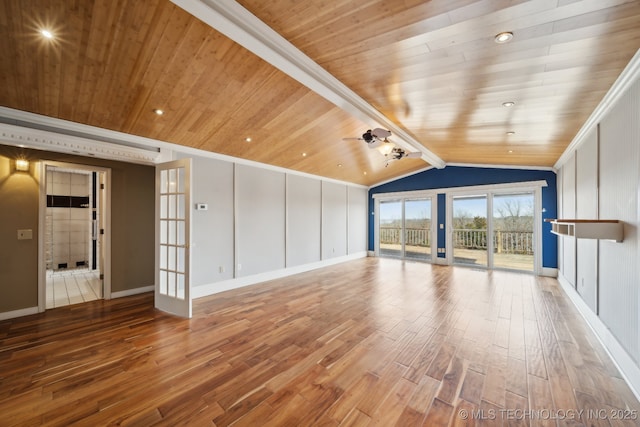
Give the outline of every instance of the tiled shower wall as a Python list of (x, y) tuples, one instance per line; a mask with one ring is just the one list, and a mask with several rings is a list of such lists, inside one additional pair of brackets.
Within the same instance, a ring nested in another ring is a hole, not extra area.
[[(46, 218), (46, 251), (47, 269), (57, 270), (61, 268), (73, 268), (83, 265), (89, 266), (91, 235), (91, 208), (75, 208), (47, 207)], [(68, 196), (91, 197), (90, 185), (91, 181), (91, 175), (84, 173), (53, 171), (48, 173), (47, 182), (47, 196)], [(91, 206), (91, 199), (88, 205)]]

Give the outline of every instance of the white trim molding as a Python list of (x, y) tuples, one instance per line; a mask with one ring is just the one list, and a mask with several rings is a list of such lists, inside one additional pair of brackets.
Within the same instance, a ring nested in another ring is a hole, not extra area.
[(38, 307), (32, 307), (10, 311), (4, 312), (0, 312), (0, 321), (16, 318), (29, 315), (38, 314), (39, 312)]
[(230, 279), (203, 285), (193, 286), (191, 289), (192, 298), (195, 299), (204, 297), (218, 293), (260, 283), (314, 270), (345, 262), (367, 257), (368, 253), (365, 251), (348, 255), (306, 264), (299, 266), (286, 268), (239, 278)]
[(151, 285), (152, 286), (148, 286), (131, 289), (126, 290), (122, 291), (112, 292), (111, 295), (111, 299), (119, 298), (129, 296), (145, 293), (150, 292), (154, 292), (155, 288), (155, 286)]
[(373, 199), (389, 199), (405, 197), (419, 197), (430, 196), (434, 194), (450, 193), (453, 194), (461, 194), (479, 191), (502, 192), (507, 192), (515, 189), (524, 191), (531, 190), (535, 190), (542, 187), (548, 187), (547, 180), (539, 180), (535, 181), (528, 181), (499, 184), (493, 184), (453, 187), (449, 187), (410, 191), (381, 193), (372, 194)]
[(116, 160), (141, 164), (153, 164), (160, 155), (160, 151), (153, 151), (94, 140), (87, 138), (63, 134), (32, 128), (0, 123), (0, 140), (3, 144), (49, 151), (66, 153), (111, 160)]
[(607, 327), (583, 300), (573, 287), (561, 273), (558, 277), (558, 281), (562, 289), (582, 316), (587, 324), (592, 330), (618, 369), (636, 397), (640, 400), (640, 368), (626, 351)]

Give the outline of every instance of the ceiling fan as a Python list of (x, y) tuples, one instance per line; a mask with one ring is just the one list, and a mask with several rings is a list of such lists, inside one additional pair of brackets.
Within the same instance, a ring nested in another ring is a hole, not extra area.
[(343, 138), (343, 140), (360, 140), (365, 141), (370, 148), (376, 148), (380, 147), (384, 143), (388, 143), (387, 137), (391, 136), (391, 132), (387, 130), (379, 128), (376, 128), (372, 130), (367, 130), (361, 137), (357, 138)]
[(392, 162), (404, 158), (418, 158), (422, 156), (422, 153), (418, 152), (409, 152), (399, 147), (395, 146), (395, 144), (387, 139), (392, 133), (386, 129), (376, 128), (372, 130), (368, 130), (359, 138), (343, 138), (343, 140), (360, 140), (365, 141), (370, 148), (377, 148), (380, 153), (385, 156), (385, 168)]

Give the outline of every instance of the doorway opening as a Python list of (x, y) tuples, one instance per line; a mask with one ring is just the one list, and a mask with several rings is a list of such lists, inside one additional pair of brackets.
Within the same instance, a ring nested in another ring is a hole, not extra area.
[(109, 234), (105, 233), (109, 216), (108, 182), (110, 177), (109, 170), (91, 166), (45, 162), (42, 171), (40, 211), (41, 230), (40, 237), (39, 311), (111, 297), (108, 269), (110, 263), (108, 258)]

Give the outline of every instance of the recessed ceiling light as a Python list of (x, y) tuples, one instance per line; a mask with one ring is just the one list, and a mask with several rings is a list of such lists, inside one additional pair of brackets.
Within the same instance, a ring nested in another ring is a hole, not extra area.
[(302, 152), (302, 157), (306, 157), (307, 155), (307, 154), (305, 151), (303, 154)]
[(341, 168), (343, 165), (342, 164), (338, 164), (337, 167)]
[(362, 173), (365, 175), (367, 175), (367, 172), (365, 171)]
[(507, 107), (511, 107), (515, 105), (515, 102), (513, 101), (507, 101), (502, 103), (502, 106)]
[(157, 115), (163, 115), (164, 113), (164, 111), (160, 109), (154, 109), (153, 112)]
[(49, 30), (43, 29), (39, 31), (40, 32), (42, 36), (48, 39), (53, 39), (54, 36), (53, 35)]
[(509, 150), (508, 153), (513, 153), (513, 150)]
[(252, 140), (252, 138), (250, 137), (246, 137), (245, 140), (245, 142), (251, 142)]
[(513, 131), (510, 131), (506, 132), (506, 135), (513, 135), (516, 133)]
[(513, 33), (511, 32), (501, 32), (494, 37), (494, 41), (497, 43), (501, 44), (509, 42), (513, 37)]

